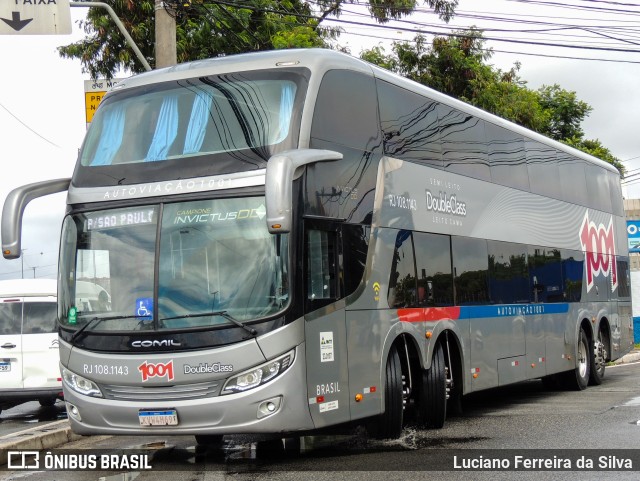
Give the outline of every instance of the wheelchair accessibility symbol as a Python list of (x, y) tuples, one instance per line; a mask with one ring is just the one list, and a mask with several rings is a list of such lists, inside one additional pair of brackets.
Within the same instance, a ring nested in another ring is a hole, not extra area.
[(151, 320), (153, 313), (153, 298), (136, 298), (136, 317), (147, 320)]

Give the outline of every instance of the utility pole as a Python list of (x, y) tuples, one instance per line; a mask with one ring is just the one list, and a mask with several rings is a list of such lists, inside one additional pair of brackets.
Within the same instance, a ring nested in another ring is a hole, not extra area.
[(24, 248), (26, 249), (21, 249), (20, 254), (21, 252), (21, 278), (24, 279), (24, 252), (28, 249)]
[(170, 15), (165, 9), (165, 2), (162, 0), (155, 0), (155, 56), (156, 60), (155, 69), (172, 66), (177, 64), (176, 42), (176, 25), (175, 18)]

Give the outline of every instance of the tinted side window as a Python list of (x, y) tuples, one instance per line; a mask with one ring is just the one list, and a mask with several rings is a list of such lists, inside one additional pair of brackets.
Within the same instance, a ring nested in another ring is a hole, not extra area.
[(629, 257), (616, 257), (617, 266), (618, 294), (618, 298), (627, 298), (631, 297), (630, 282)]
[(368, 226), (345, 224), (342, 227), (343, 250), (344, 256), (345, 286), (345, 296), (354, 292), (362, 280), (366, 264), (370, 229)]
[(585, 164), (581, 159), (577, 159), (563, 152), (558, 152), (558, 162), (561, 186), (563, 195), (562, 199), (568, 202), (584, 206), (588, 205), (587, 198), (587, 191), (585, 175)]
[(529, 183), (531, 192), (539, 195), (562, 199), (559, 175), (556, 154), (556, 150), (533, 140), (525, 139), (525, 145)]
[(372, 151), (380, 142), (377, 101), (375, 82), (372, 76), (356, 72), (344, 70), (333, 70), (326, 73), (321, 83), (315, 107), (312, 124), (311, 137), (332, 142), (361, 150)]
[(383, 136), (385, 154), (390, 156), (434, 166), (442, 169), (441, 147), (439, 140), (437, 103), (420, 95), (382, 81), (377, 81), (380, 110), (380, 119)]
[(57, 331), (56, 321), (57, 307), (55, 303), (51, 302), (26, 302), (24, 305), (24, 319), (23, 334), (52, 333)]
[(388, 294), (388, 300), (389, 306), (393, 308), (406, 307), (411, 307), (416, 305), (416, 292), (417, 290), (414, 257), (412, 243), (411, 232), (406, 230), (400, 230), (397, 235), (390, 274)]
[(594, 209), (606, 212), (612, 212), (612, 205), (609, 180), (608, 171), (601, 167), (594, 165), (585, 165), (586, 182), (586, 186), (588, 194), (588, 206)]
[(488, 277), (488, 261), (487, 244), (485, 240), (460, 237), (452, 237), (452, 254), (454, 270), (455, 303), (459, 305), (468, 304), (486, 304), (489, 300)]
[(0, 303), (0, 334), (5, 335), (21, 334), (22, 314), (22, 302), (6, 302), (4, 303)]
[(307, 253), (306, 266), (307, 273), (306, 277), (307, 305), (307, 312), (317, 309), (340, 298), (341, 288), (339, 274), (338, 232), (334, 230), (317, 229), (312, 227), (306, 230), (305, 249)]
[(417, 270), (418, 298), (418, 306), (446, 306), (453, 305), (453, 281), (450, 250), (450, 236), (420, 233), (414, 233), (413, 236)]
[(449, 171), (476, 178), (491, 181), (486, 142), (485, 122), (479, 118), (444, 105), (440, 104), (438, 106), (444, 168)]
[(488, 144), (488, 151), (491, 174), (493, 182), (518, 189), (528, 191), (529, 187), (528, 172), (527, 168), (524, 141), (523, 137), (498, 126), (488, 123), (485, 124)]
[(529, 303), (529, 298), (527, 258), (527, 248), (523, 245), (494, 241), (488, 241), (489, 277), (489, 286), (491, 302), (500, 304), (509, 303)]
[(531, 302), (537, 303), (564, 302), (562, 271), (562, 261), (560, 249), (556, 249), (534, 246), (530, 246), (528, 255), (529, 275), (529, 283), (531, 291)]
[(584, 253), (581, 251), (568, 250), (562, 249), (561, 254), (562, 261), (563, 291), (564, 300), (568, 302), (581, 302), (584, 266)]

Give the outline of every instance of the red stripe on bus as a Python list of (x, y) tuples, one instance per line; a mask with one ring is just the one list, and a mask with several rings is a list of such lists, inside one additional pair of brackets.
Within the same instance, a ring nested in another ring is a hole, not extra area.
[(436, 307), (432, 308), (406, 308), (397, 310), (398, 315), (400, 322), (432, 322), (451, 319), (456, 320), (460, 318), (460, 307)]

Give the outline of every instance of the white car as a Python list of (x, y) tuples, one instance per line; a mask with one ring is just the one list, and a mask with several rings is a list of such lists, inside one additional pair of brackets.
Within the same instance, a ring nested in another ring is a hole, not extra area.
[(28, 401), (38, 400), (42, 406), (50, 406), (63, 396), (59, 363), (59, 352), (56, 319), (56, 297), (57, 281), (50, 279), (18, 279), (14, 280), (0, 281), (0, 411)]

